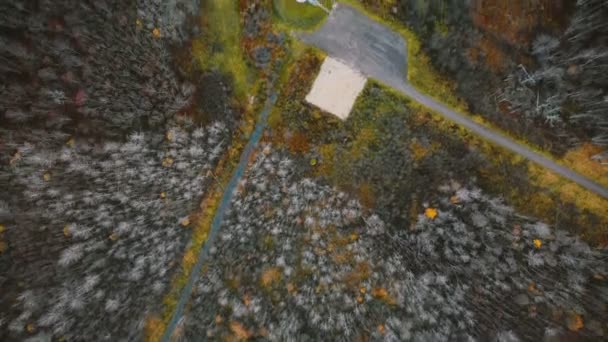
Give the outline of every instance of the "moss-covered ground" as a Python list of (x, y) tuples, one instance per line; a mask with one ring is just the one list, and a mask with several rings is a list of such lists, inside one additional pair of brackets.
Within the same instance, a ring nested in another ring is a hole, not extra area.
[(342, 121), (307, 104), (303, 100), (310, 88), (322, 61), (322, 56), (310, 50), (298, 65), (294, 65), (270, 121), (272, 129), (269, 138), (276, 146), (283, 146), (299, 158), (310, 176), (319, 177), (331, 184), (356, 195), (363, 205), (382, 214), (384, 220), (406, 227), (415, 223), (415, 217), (439, 199), (434, 189), (448, 178), (464, 185), (477, 184), (487, 191), (503, 197), (522, 213), (538, 217), (561, 228), (572, 230), (595, 245), (608, 243), (607, 225), (608, 217), (602, 208), (608, 207), (607, 201), (553, 175), (504, 149), (494, 146), (414, 102), (377, 83), (370, 82), (358, 100), (349, 118)]
[(202, 70), (209, 70), (216, 69), (232, 76), (234, 81), (234, 90), (239, 98), (243, 99), (254, 81), (254, 75), (247, 65), (241, 47), (241, 29), (239, 11), (236, 3), (231, 0), (216, 0), (214, 1), (203, 1), (201, 10), (200, 23), (202, 34), (196, 39), (192, 41), (192, 56)]

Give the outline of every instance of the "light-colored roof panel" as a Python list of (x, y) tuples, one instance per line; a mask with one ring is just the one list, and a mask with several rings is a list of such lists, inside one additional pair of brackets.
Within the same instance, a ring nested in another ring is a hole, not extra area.
[(357, 98), (360, 93), (364, 88), (367, 79), (362, 74), (336, 59), (327, 56), (324, 62), (310, 92), (306, 97), (306, 101), (344, 120), (348, 117)]

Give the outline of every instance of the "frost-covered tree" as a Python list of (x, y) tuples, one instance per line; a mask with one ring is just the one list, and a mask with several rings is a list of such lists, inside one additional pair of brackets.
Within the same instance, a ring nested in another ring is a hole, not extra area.
[[(29, 132), (24, 126), (40, 129), (39, 133), (51, 137), (55, 130), (88, 135), (119, 137), (133, 129), (146, 129), (150, 127), (160, 127), (179, 110), (189, 105), (194, 86), (178, 78), (174, 71), (170, 45), (180, 44), (191, 35), (185, 25), (187, 16), (198, 13), (198, 1), (158, 1), (140, 0), (136, 2), (96, 1), (17, 1), (0, 2), (0, 76), (3, 80), (0, 90), (0, 136), (10, 136), (19, 143), (25, 141)], [(63, 139), (53, 144), (64, 144)]]
[(608, 9), (603, 0), (586, 0), (577, 2), (575, 12), (570, 24), (563, 37), (559, 39), (541, 33), (533, 43), (532, 52), (539, 62), (540, 66), (536, 71), (528, 73), (522, 65), (508, 76), (503, 87), (499, 93), (498, 100), (507, 104), (513, 113), (522, 114), (532, 120), (539, 119), (550, 124), (568, 143), (577, 142), (579, 137), (573, 132), (581, 129), (597, 144), (604, 145), (608, 143), (608, 96), (606, 92), (608, 88), (608, 51), (606, 38), (608, 34)]
[[(499, 199), (490, 197), (477, 188), (453, 188), (446, 185), (434, 219), (421, 214), (413, 227), (391, 227), (373, 212), (364, 212), (351, 196), (298, 174), (297, 164), (285, 152), (263, 145), (233, 199), (204, 271), (196, 283), (190, 310), (184, 322), (183, 336), (186, 340), (199, 338), (220, 339), (235, 334), (240, 337), (263, 337), (273, 341), (295, 340), (351, 340), (358, 337), (368, 337), (373, 340), (449, 341), (456, 340), (488, 340), (505, 341), (541, 339), (545, 336), (565, 336), (569, 318), (584, 315), (592, 326), (597, 325), (608, 313), (588, 298), (606, 301), (606, 286), (595, 282), (594, 275), (606, 273), (605, 251), (592, 249), (580, 240), (532, 219), (519, 215)], [(581, 329), (575, 333), (587, 337), (603, 333), (601, 329)]]
[[(12, 305), (15, 315), (7, 317), (9, 334), (14, 337), (24, 336), (24, 327), (31, 323), (36, 330), (70, 339), (78, 339), (84, 336), (95, 340), (110, 338), (140, 338), (145, 317), (158, 308), (190, 235), (188, 216), (194, 212), (207, 187), (213, 180), (211, 173), (227, 145), (229, 134), (225, 124), (217, 122), (207, 127), (196, 128), (186, 121), (160, 133), (142, 132), (133, 133), (126, 142), (89, 143), (78, 140), (58, 151), (41, 144), (30, 144), (20, 149), (21, 158), (0, 173), (3, 180), (7, 180), (9, 194), (5, 194), (10, 212), (2, 214), (11, 243), (5, 281), (24, 284), (7, 289), (2, 295), (3, 306)], [(11, 294), (19, 294), (36, 305), (29, 305), (25, 299), (9, 302)]]

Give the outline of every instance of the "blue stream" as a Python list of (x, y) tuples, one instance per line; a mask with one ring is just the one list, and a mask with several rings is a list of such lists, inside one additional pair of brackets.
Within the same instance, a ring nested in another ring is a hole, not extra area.
[(273, 92), (267, 100), (257, 123), (242, 154), (238, 165), (225, 189), (219, 206), (215, 214), (208, 237), (201, 250), (196, 263), (190, 275), (186, 284), (181, 293), (180, 298), (172, 317), (161, 339), (162, 342), (169, 342), (174, 331), (183, 314), (186, 303), (190, 299), (194, 283), (199, 276), (203, 265), (209, 253), (209, 250), (216, 237), (222, 222), (224, 214), (229, 207), (234, 191), (248, 164), (248, 161), (254, 149), (260, 140), (265, 129), (270, 112), (277, 100), (277, 95)]

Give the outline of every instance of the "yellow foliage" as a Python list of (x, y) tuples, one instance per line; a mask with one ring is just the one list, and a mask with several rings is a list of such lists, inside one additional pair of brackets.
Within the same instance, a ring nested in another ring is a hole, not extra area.
[(160, 198), (163, 199), (167, 198), (166, 197), (166, 193), (165, 192), (161, 192), (160, 194)]
[(542, 244), (542, 241), (539, 239), (534, 239), (533, 241), (534, 247), (538, 249), (541, 248)]
[(136, 26), (139, 28), (141, 28), (143, 25), (142, 21), (140, 19), (136, 19)]
[(186, 226), (190, 225), (190, 220), (189, 218), (185, 218), (181, 220), (180, 221), (180, 225), (184, 226), (182, 227), (188, 227)]
[(44, 173), (43, 177), (44, 181), (49, 182), (51, 179), (51, 174), (47, 172), (48, 173)]
[(412, 153), (413, 157), (415, 161), (419, 161), (425, 157), (429, 154), (429, 150), (422, 145), (417, 139), (413, 139), (411, 143), (410, 144), (409, 148)]
[(0, 224), (0, 233), (3, 233), (6, 229), (4, 225), (2, 224)]
[(555, 207), (556, 203), (546, 192), (537, 192), (528, 195), (527, 198), (523, 199), (526, 204), (528, 209), (536, 216), (541, 216), (546, 213), (551, 211), (551, 209)]
[(374, 193), (374, 191), (372, 187), (369, 183), (362, 183), (359, 187), (359, 199), (362, 205), (367, 208), (373, 208), (375, 200)]
[(324, 175), (329, 175), (333, 173), (334, 169), (334, 164), (335, 148), (333, 144), (324, 144), (318, 148), (321, 160), (322, 160), (321, 166), (317, 168), (317, 173)]
[(438, 213), (436, 209), (432, 208), (427, 208), (425, 211), (425, 216), (431, 219), (435, 219), (437, 217)]
[(163, 167), (169, 167), (173, 165), (174, 161), (171, 157), (167, 157), (163, 159), (162, 164)]
[(110, 240), (114, 241), (118, 240), (119, 236), (117, 233), (112, 233), (109, 237)]
[(66, 143), (66, 145), (70, 147), (74, 147), (75, 143), (75, 139), (74, 138), (70, 138)]
[(358, 131), (356, 138), (353, 144), (352, 150), (359, 155), (361, 151), (368, 148), (377, 141), (377, 136), (375, 128), (371, 127), (364, 127)]
[(30, 323), (26, 325), (26, 330), (28, 333), (32, 333), (35, 331), (35, 327), (34, 324)]
[(174, 137), (173, 133), (172, 131), (168, 131), (166, 134), (166, 140), (171, 141), (173, 141)]
[(537, 185), (547, 188), (557, 193), (562, 201), (574, 203), (577, 207), (587, 209), (600, 217), (604, 222), (608, 222), (608, 211), (604, 208), (608, 207), (608, 200), (605, 199), (591, 192), (572, 182), (559, 177), (553, 173), (542, 168), (530, 162), (528, 169), (531, 176), (531, 180)]
[[(239, 12), (236, 1), (220, 0), (216, 1), (206, 1), (202, 6), (200, 21), (203, 29), (208, 35), (201, 35), (194, 40), (193, 45), (192, 53), (194, 60), (198, 62), (200, 69), (204, 71), (208, 69), (219, 69), (224, 72), (233, 76), (234, 88), (237, 98), (241, 99), (245, 99), (250, 89), (248, 78), (251, 73), (245, 61), (244, 55), (241, 46), (241, 29)], [(211, 51), (207, 47), (214, 43), (207, 36), (212, 36), (214, 41), (224, 48)]]
[(69, 229), (69, 225), (65, 225), (63, 229), (63, 234), (65, 237), (69, 237), (71, 234)]
[(153, 37), (158, 38), (162, 37), (161, 36), (161, 34), (160, 29), (156, 28), (155, 27), (152, 31), (152, 33)]
[(570, 151), (564, 156), (563, 160), (565, 164), (580, 173), (592, 179), (605, 186), (608, 186), (608, 165), (603, 165), (600, 163), (591, 159), (595, 155), (601, 152), (602, 148), (593, 144), (585, 143), (579, 147)]
[(189, 269), (195, 265), (197, 259), (196, 256), (195, 251), (191, 250), (188, 250), (184, 255), (182, 262), (182, 266)]

